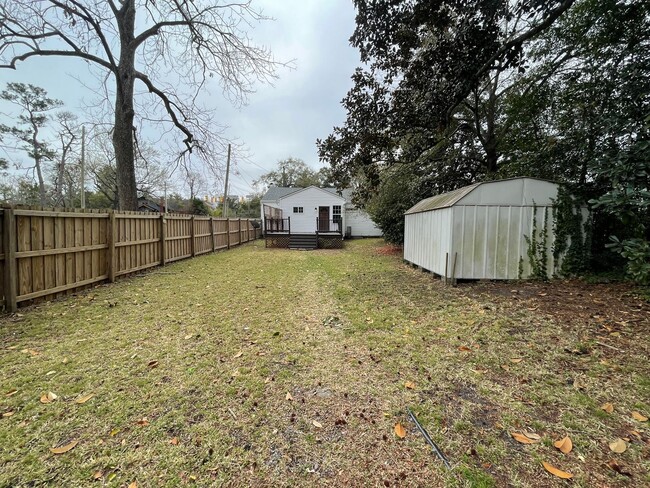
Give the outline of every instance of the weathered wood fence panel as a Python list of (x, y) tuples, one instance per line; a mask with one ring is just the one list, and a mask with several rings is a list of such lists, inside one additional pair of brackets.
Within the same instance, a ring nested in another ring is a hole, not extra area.
[(113, 282), (117, 277), (175, 261), (232, 247), (261, 237), (261, 228), (254, 226), (250, 219), (226, 219), (198, 216), (128, 212), (19, 208), (0, 208), (0, 306), (9, 311), (15, 311), (18, 305), (38, 298), (52, 298), (105, 281)]

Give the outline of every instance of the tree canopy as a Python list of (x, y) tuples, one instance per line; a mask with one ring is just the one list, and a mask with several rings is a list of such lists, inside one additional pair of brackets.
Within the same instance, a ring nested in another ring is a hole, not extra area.
[(318, 171), (315, 171), (302, 160), (297, 158), (289, 157), (288, 158), (278, 161), (276, 169), (262, 175), (255, 183), (257, 185), (287, 187), (297, 187), (302, 188), (310, 186), (330, 186), (330, 174), (328, 168), (322, 168)]
[[(392, 241), (401, 242), (404, 211), (422, 198), (487, 179), (516, 176), (537, 176), (567, 184), (571, 191), (591, 203), (594, 218), (593, 253), (602, 258), (608, 245), (626, 258), (638, 282), (650, 279), (649, 215), (650, 163), (650, 7), (647, 2), (604, 0), (550, 1), (514, 1), (484, 0), (476, 2), (356, 0), (357, 26), (351, 40), (366, 64), (352, 75), (353, 85), (342, 103), (348, 114), (345, 123), (317, 143), (321, 159), (330, 164), (337, 186), (348, 186), (354, 181), (356, 203), (366, 207)], [(596, 266), (608, 260), (594, 259)]]

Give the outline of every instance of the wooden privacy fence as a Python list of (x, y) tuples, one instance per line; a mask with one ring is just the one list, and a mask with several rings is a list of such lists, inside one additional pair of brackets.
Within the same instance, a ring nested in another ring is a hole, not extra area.
[(28, 209), (24, 208), (0, 208), (0, 304), (8, 311), (16, 311), (18, 304), (39, 298), (53, 298), (101, 282), (114, 282), (116, 277), (183, 259), (236, 246), (261, 237), (261, 228), (253, 226), (252, 219), (228, 219), (186, 215), (133, 212)]

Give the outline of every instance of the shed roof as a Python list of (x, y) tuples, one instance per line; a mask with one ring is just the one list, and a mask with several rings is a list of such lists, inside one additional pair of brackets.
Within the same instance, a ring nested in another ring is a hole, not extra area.
[(480, 182), (449, 192), (441, 194), (422, 200), (405, 212), (405, 214), (413, 214), (451, 207), (457, 205), (550, 205), (552, 201), (556, 197), (558, 184), (554, 182), (532, 177), (517, 177), (505, 179)]
[(405, 212), (405, 214), (410, 214), (433, 210), (442, 208), (451, 207), (461, 199), (472, 191), (482, 183), (477, 183), (452, 191), (433, 196), (422, 200)]

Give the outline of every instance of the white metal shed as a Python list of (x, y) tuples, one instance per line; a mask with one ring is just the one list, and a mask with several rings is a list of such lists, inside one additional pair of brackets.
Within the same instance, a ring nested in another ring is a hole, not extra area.
[(536, 237), (546, 227), (547, 269), (549, 276), (553, 271), (552, 247), (554, 240), (552, 206), (558, 195), (559, 184), (535, 178), (522, 177), (474, 184), (457, 190), (422, 200), (405, 213), (404, 260), (444, 277), (454, 279), (514, 279), (530, 277), (532, 269), (528, 255), (526, 236), (530, 239), (536, 229)]

